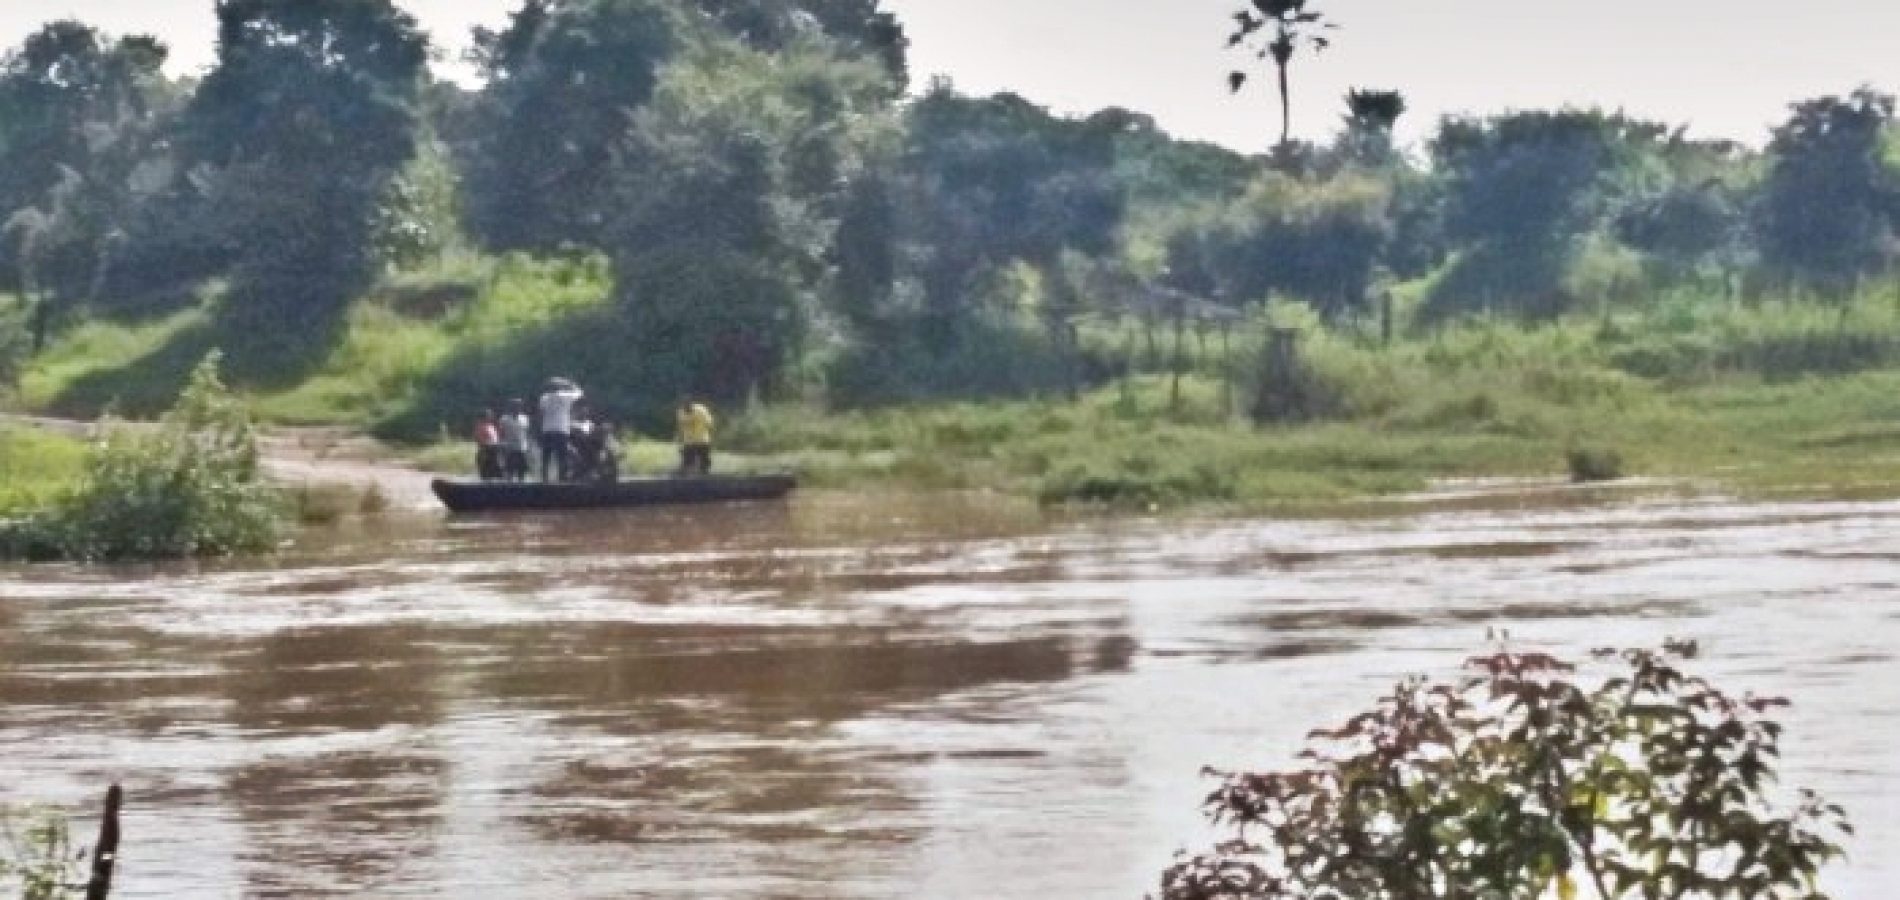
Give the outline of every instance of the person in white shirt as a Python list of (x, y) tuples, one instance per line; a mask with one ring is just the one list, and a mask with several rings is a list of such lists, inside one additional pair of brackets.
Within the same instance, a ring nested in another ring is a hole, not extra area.
[(529, 455), (533, 450), (532, 425), (522, 399), (512, 399), (499, 421), (502, 448), (504, 477), (509, 481), (520, 482), (526, 480), (530, 472)]
[(550, 380), (540, 399), (541, 481), (549, 482), (550, 466), (561, 481), (570, 480), (572, 467), (570, 434), (573, 422), (572, 413), (574, 406), (583, 396), (581, 389), (568, 379), (558, 378)]

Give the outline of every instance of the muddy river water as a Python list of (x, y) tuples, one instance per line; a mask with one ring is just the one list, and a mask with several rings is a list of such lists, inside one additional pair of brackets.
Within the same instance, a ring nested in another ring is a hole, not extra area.
[(122, 780), (129, 794), (119, 892), (124, 897), (1134, 898), (1149, 890), (1176, 848), (1202, 843), (1200, 767), (1285, 766), (1308, 729), (1337, 722), (1408, 672), (1449, 673), (1499, 625), (1520, 645), (1563, 652), (1698, 637), (1706, 653), (1698, 668), (1730, 687), (1792, 696), (1784, 780), (1844, 801), (1859, 827), (1850, 862), (1829, 876), (1837, 897), (1891, 897), (1900, 868), (1900, 503), (1751, 504), (1707, 499), (1655, 499), (1586, 504), (1491, 502), (1331, 520), (1048, 520), (1035, 511), (978, 497), (865, 498), (815, 493), (787, 505), (567, 517), (459, 520), (424, 514), (346, 530), (263, 564), (143, 569), (0, 569), (0, 804), (42, 799), (91, 814), (104, 785)]

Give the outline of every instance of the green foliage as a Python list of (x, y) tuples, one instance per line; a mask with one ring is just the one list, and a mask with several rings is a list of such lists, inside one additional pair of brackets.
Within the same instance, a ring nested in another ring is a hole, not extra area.
[(144, 167), (162, 141), (161, 133), (174, 105), (161, 71), (167, 48), (148, 36), (112, 39), (76, 20), (50, 22), (0, 61), (0, 178), (0, 220), (6, 221), (0, 256), (0, 285), (21, 290), (37, 300), (32, 325), (35, 348), (43, 344), (49, 331), (94, 299), (116, 248), (110, 236), (152, 187)]
[(1010, 93), (983, 99), (958, 96), (947, 83), (940, 82), (909, 108), (906, 125), (904, 215), (899, 217), (906, 257), (918, 260), (912, 272), (921, 291), (921, 309), (911, 310), (911, 327), (946, 352), (960, 336), (960, 324), (983, 313), (984, 285), (1017, 261), (1039, 267), (1046, 278), (1060, 278), (1059, 262), (1065, 250), (1099, 255), (1111, 246), (1125, 210), (1125, 198), (1113, 177), (1119, 125), (1114, 119), (1062, 120)]
[(1621, 454), (1612, 448), (1586, 445), (1573, 447), (1565, 454), (1572, 482), (1585, 483), (1614, 481), (1624, 477), (1624, 462)]
[(1597, 652), (1598, 659), (1620, 661), (1622, 671), (1587, 680), (1548, 654), (1501, 651), (1468, 661), (1469, 677), (1445, 685), (1410, 679), (1338, 729), (1312, 733), (1304, 768), (1280, 773), (1212, 773), (1223, 779), (1204, 804), (1214, 824), (1233, 829), (1234, 839), (1165, 871), (1160, 896), (1166, 900), (1246, 900), (1250, 898), (1365, 898), (1577, 896), (1585, 884), (1603, 899), (1822, 897), (1814, 882), (1820, 868), (1843, 855), (1838, 841), (1851, 830), (1843, 810), (1806, 791), (1787, 807), (1773, 788), (1783, 726), (1767, 717), (1786, 700), (1730, 694), (1680, 667), (1697, 652), (1694, 643), (1671, 642), (1663, 651)]
[(1765, 261), (1776, 269), (1842, 296), (1856, 277), (1875, 270), (1894, 257), (1894, 237), (1900, 217), (1900, 179), (1883, 158), (1885, 131), (1893, 122), (1895, 98), (1863, 88), (1846, 98), (1824, 97), (1795, 105), (1791, 119), (1776, 129), (1769, 151), (1776, 157), (1761, 192), (1758, 227)]
[(1711, 181), (1698, 184), (1676, 184), (1654, 196), (1632, 202), (1615, 221), (1617, 236), (1630, 247), (1646, 252), (1667, 267), (1667, 274), (1679, 276), (1697, 272), (1708, 264), (1733, 263), (1745, 236), (1746, 220), (1733, 191), (1720, 183)]
[(0, 808), (0, 895), (28, 900), (62, 900), (79, 896), (79, 888), (85, 885), (85, 849), (72, 843), (65, 816), (51, 807), (30, 806), (22, 808)]
[(0, 396), (5, 396), (17, 388), (32, 350), (28, 319), (22, 304), (7, 303), (0, 297), (0, 324)]
[(0, 520), (26, 514), (47, 504), (76, 485), (84, 474), (86, 462), (86, 447), (82, 442), (56, 434), (25, 428), (0, 427)]
[(1639, 148), (1662, 138), (1662, 127), (1596, 111), (1520, 112), (1486, 119), (1447, 118), (1430, 144), (1436, 166), (1449, 174), (1444, 223), (1451, 237), (1466, 242), (1467, 250), (1454, 264), (1453, 273), (1438, 284), (1424, 312), (1431, 319), (1469, 310), (1507, 311), (1547, 317), (1564, 311), (1575, 301), (1560, 284), (1582, 236), (1593, 228), (1606, 210), (1613, 173)]
[(265, 551), (275, 547), (283, 532), (285, 514), (280, 496), (261, 479), (257, 449), (247, 410), (221, 384), (214, 353), (196, 369), (177, 403), (156, 429), (146, 432), (107, 424), (102, 442), (91, 452), (83, 478), (74, 490), (0, 532), (0, 552), (16, 558), (96, 561), (201, 557)]
[(427, 42), (413, 19), (388, 0), (342, 0), (317, 5), (293, 0), (227, 0), (218, 4), (219, 60), (195, 94), (181, 133), (186, 158), (205, 187), (206, 212), (232, 251), (231, 287), (222, 313), (254, 338), (233, 361), (247, 372), (279, 372), (326, 349), (349, 303), (376, 275), (376, 217), (391, 183), (414, 156), (421, 82), (427, 63)]
[(695, 48), (669, 70), (657, 94), (621, 145), (613, 172), (619, 200), (607, 222), (605, 247), (615, 266), (617, 297), (635, 341), (634, 352), (655, 359), (653, 387), (667, 393), (686, 389), (732, 400), (774, 385), (804, 338), (812, 313), (810, 299), (822, 288), (842, 206), (892, 120), (884, 115), (895, 95), (887, 74), (873, 63), (840, 58), (823, 45), (795, 46), (772, 58), (740, 46), (710, 42)]
[(1355, 89), (1350, 89), (1346, 97), (1347, 111), (1336, 152), (1358, 166), (1375, 169), (1391, 166), (1400, 161), (1394, 135), (1397, 123), (1408, 107), (1402, 93), (1395, 90)]
[(602, 217), (610, 208), (611, 158), (634, 112), (644, 107), (660, 84), (661, 69), (684, 41), (685, 20), (676, 4), (658, 0), (577, 0), (573, 3), (532, 0), (523, 4), (503, 32), (478, 32), (478, 55), (489, 80), (474, 116), (478, 121), (460, 155), (468, 183), (469, 223), (472, 234), (490, 249), (552, 251), (568, 245), (598, 246)]
[(906, 401), (999, 399), (1055, 393), (1066, 386), (1061, 361), (1044, 336), (1013, 320), (992, 316), (960, 323), (957, 339), (947, 349), (931, 337), (903, 331), (878, 340), (853, 342), (827, 369), (827, 395), (835, 404), (848, 408), (897, 404)]
[(398, 270), (413, 270), (441, 257), (458, 244), (461, 215), (456, 173), (442, 146), (433, 141), (423, 145), (417, 155), (387, 187), (376, 211), (371, 238), (375, 254), (386, 266)]
[(1261, 177), (1219, 217), (1196, 231), (1183, 231), (1169, 248), (1170, 280), (1177, 287), (1204, 296), (1217, 297), (1235, 305), (1262, 302), (1276, 294), (1306, 299), (1328, 320), (1339, 320), (1365, 310), (1375, 269), (1391, 232), (1389, 188), (1375, 178), (1348, 174), (1322, 182), (1302, 181), (1275, 173)]
[(697, 6), (711, 14), (721, 27), (757, 50), (781, 51), (813, 36), (813, 31), (826, 35), (851, 54), (875, 58), (900, 88), (908, 81), (908, 39), (895, 15), (880, 8), (880, 0), (694, 0)]

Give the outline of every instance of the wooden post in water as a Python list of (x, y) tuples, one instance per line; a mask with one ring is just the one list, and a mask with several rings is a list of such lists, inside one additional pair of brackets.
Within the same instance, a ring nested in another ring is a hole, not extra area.
[(86, 889), (86, 900), (106, 900), (110, 891), (120, 838), (120, 817), (123, 795), (121, 786), (115, 783), (108, 790), (99, 836), (93, 854), (92, 874)]

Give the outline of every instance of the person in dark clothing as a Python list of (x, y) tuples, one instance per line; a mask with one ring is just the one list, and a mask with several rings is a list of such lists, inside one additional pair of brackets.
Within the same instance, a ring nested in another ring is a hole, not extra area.
[(478, 475), (484, 482), (503, 479), (503, 449), (500, 429), (493, 409), (484, 410), (477, 421), (474, 435), (476, 446), (476, 466)]
[(581, 413), (577, 419), (572, 436), (573, 449), (576, 460), (574, 478), (578, 481), (609, 483), (616, 481), (618, 476), (618, 451), (611, 422), (604, 416), (592, 413)]

